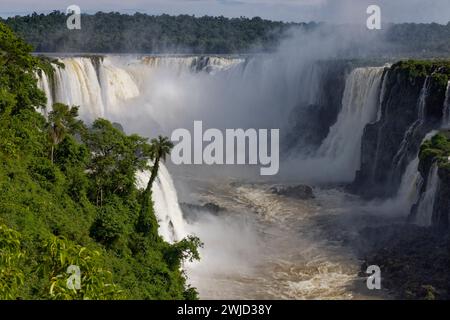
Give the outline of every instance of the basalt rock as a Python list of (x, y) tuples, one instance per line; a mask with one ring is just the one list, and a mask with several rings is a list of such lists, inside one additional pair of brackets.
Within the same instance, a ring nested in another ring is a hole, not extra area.
[(305, 153), (312, 152), (318, 148), (323, 140), (327, 137), (330, 128), (336, 121), (342, 106), (342, 98), (345, 87), (345, 79), (347, 75), (353, 67), (351, 63), (347, 61), (318, 62), (314, 67), (319, 79), (316, 90), (319, 98), (315, 103), (300, 102), (291, 112), (289, 123), (286, 129), (287, 134), (282, 139), (283, 143), (281, 150), (284, 154), (300, 152)]
[(274, 194), (287, 197), (305, 200), (315, 198), (314, 193), (313, 195), (313, 190), (311, 187), (304, 185), (286, 186), (279, 185), (275, 186), (271, 186), (270, 191)]
[(450, 240), (448, 234), (442, 234), (432, 229), (408, 224), (406, 225), (395, 225), (372, 228), (366, 228), (360, 231), (361, 240), (365, 245), (365, 251), (360, 253), (364, 261), (361, 267), (360, 276), (367, 277), (366, 271), (368, 266), (373, 265), (380, 267), (382, 279), (382, 288), (389, 291), (395, 298), (404, 299), (450, 299), (450, 274), (447, 269), (450, 262)]
[[(427, 181), (431, 173), (433, 166), (438, 166), (437, 173), (436, 190), (433, 196), (433, 206), (430, 211), (431, 219), (431, 225), (434, 229), (447, 231), (450, 226), (449, 220), (450, 212), (450, 131), (442, 132), (434, 136), (431, 140), (427, 141), (421, 146), (421, 150), (419, 156), (420, 160), (418, 169), (423, 181)], [(420, 196), (418, 202), (413, 206), (409, 217), (409, 221), (414, 222), (419, 210)], [(424, 194), (430, 186), (425, 183), (421, 186), (420, 195)]]
[(430, 62), (401, 62), (392, 66), (384, 76), (379, 120), (366, 126), (362, 139), (361, 166), (350, 189), (366, 198), (387, 197), (395, 195), (400, 185), (402, 176), (408, 164), (417, 156), (422, 141), (427, 133), (440, 127), (442, 119), (446, 88), (446, 82), (442, 80), (440, 76), (446, 77), (446, 69)]

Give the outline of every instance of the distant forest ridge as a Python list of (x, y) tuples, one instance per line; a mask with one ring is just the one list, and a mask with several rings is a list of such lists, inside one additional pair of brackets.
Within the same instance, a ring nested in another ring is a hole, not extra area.
[[(290, 23), (266, 20), (259, 18), (233, 18), (204, 16), (200, 17), (185, 15), (172, 16), (164, 14), (159, 16), (137, 13), (132, 15), (115, 12), (107, 13), (99, 12), (93, 15), (83, 14), (81, 20), (81, 30), (69, 30), (66, 26), (67, 14), (57, 11), (46, 15), (33, 13), (27, 16), (17, 16), (4, 19), (0, 19), (35, 48), (35, 52), (49, 52), (118, 53), (181, 53), (204, 54), (222, 54), (268, 52), (273, 51), (283, 39), (289, 36), (288, 30), (295, 27), (308, 31), (314, 30), (324, 24), (315, 22), (305, 23)], [(403, 55), (427, 57), (450, 57), (450, 22), (446, 25), (405, 23), (386, 25), (384, 32), (380, 32), (377, 39), (392, 45), (387, 55)]]

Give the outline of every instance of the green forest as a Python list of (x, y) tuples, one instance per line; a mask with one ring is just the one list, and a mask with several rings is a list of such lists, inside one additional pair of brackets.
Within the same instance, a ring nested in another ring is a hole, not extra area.
[[(159, 137), (151, 140), (135, 135), (126, 135), (118, 125), (99, 118), (89, 127), (78, 119), (78, 107), (56, 104), (46, 118), (39, 111), (46, 103), (46, 96), (37, 86), (37, 75), (41, 72), (51, 73), (53, 69), (48, 61), (31, 55), (33, 48), (0, 22), (0, 276), (0, 299), (197, 299), (197, 289), (188, 286), (186, 277), (181, 268), (184, 261), (199, 259), (198, 247), (202, 245), (197, 237), (189, 237), (174, 244), (166, 243), (158, 234), (158, 223), (153, 210), (151, 187), (157, 176), (159, 164), (171, 150), (172, 144), (166, 137)], [(138, 190), (135, 185), (135, 172), (144, 169), (152, 170), (146, 190)], [(80, 269), (81, 287), (68, 286), (70, 265)]]
[(3, 21), (28, 42), (33, 45), (38, 52), (78, 52), (105, 53), (109, 52), (124, 53), (136, 52), (141, 53), (232, 53), (270, 50), (275, 48), (285, 31), (291, 24), (260, 19), (236, 18), (230, 19), (223, 17), (196, 17), (188, 15), (171, 16), (167, 15), (154, 16), (138, 13), (131, 15), (122, 14), (115, 12), (107, 13), (99, 12), (93, 15), (83, 14), (81, 18), (81, 30), (69, 30), (66, 26), (67, 15), (58, 11), (48, 14), (34, 14), (27, 16), (9, 18)]
[[(250, 18), (233, 18), (205, 16), (199, 17), (188, 15), (171, 16), (166, 14), (156, 16), (139, 13), (131, 15), (116, 12), (89, 14), (81, 14), (81, 30), (69, 30), (66, 26), (67, 14), (57, 11), (46, 15), (34, 13), (26, 16), (15, 16), (1, 20), (34, 47), (36, 52), (112, 53), (181, 53), (204, 54), (228, 54), (269, 52), (275, 50), (281, 41), (289, 36), (289, 30), (297, 28), (309, 32), (325, 25), (324, 31), (332, 32), (340, 29), (343, 34), (355, 32), (355, 26), (333, 25), (313, 22), (305, 23), (293, 23), (265, 20), (258, 17)], [(408, 23), (383, 25), (381, 33), (364, 30), (364, 39), (373, 39), (374, 45), (378, 50), (374, 55), (420, 57), (433, 57), (447, 55), (450, 50), (450, 22), (446, 25), (433, 23), (427, 24)]]

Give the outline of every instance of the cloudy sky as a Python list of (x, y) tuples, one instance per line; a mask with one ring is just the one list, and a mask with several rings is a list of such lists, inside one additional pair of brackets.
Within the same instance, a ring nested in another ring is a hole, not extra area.
[(39, 0), (0, 0), (0, 15), (4, 17), (12, 15), (32, 13), (33, 11), (47, 13), (53, 10), (65, 11), (66, 7), (72, 4), (76, 4), (81, 7), (82, 12), (92, 13), (98, 11), (116, 11), (128, 13), (141, 12), (156, 14), (166, 13), (171, 14), (220, 15), (231, 17), (248, 16), (246, 17), (260, 16), (267, 19), (301, 22), (306, 21), (353, 22), (351, 23), (366, 21), (366, 9), (369, 4), (378, 4), (382, 10), (382, 18), (386, 22), (430, 22), (447, 23), (450, 19), (450, 0), (126, 0)]

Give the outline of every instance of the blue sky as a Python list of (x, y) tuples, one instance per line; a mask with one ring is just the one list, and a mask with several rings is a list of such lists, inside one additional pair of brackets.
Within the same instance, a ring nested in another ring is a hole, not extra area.
[(80, 6), (83, 12), (92, 13), (98, 11), (116, 11), (128, 13), (141, 12), (156, 14), (166, 13), (171, 14), (220, 15), (231, 17), (248, 16), (246, 17), (260, 16), (267, 19), (300, 22), (307, 21), (323, 21), (344, 23), (349, 22), (358, 23), (366, 19), (366, 9), (369, 4), (378, 4), (382, 10), (382, 17), (385, 22), (430, 22), (447, 23), (450, 19), (450, 0), (126, 0), (39, 0), (0, 0), (0, 15), (4, 17), (10, 15), (30, 13), (34, 11), (47, 13), (53, 10), (65, 11), (66, 7), (72, 4)]

